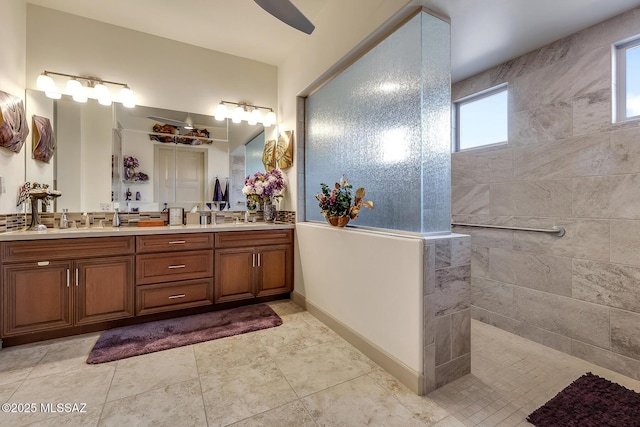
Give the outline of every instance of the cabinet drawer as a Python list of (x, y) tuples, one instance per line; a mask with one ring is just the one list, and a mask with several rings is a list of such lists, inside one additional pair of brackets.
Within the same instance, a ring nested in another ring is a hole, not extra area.
[(193, 234), (170, 234), (154, 235), (136, 236), (136, 253), (167, 252), (187, 250), (213, 249), (213, 233), (197, 233)]
[(213, 273), (213, 250), (205, 250), (201, 251), (189, 251), (170, 253), (140, 255), (136, 256), (136, 284), (146, 284), (191, 279), (212, 277)]
[(1, 258), (5, 262), (44, 261), (66, 259), (91, 258), (105, 256), (134, 254), (134, 237), (126, 237), (101, 237), (61, 239), (5, 242), (1, 245), (2, 251)]
[(249, 231), (225, 232), (220, 232), (215, 234), (215, 248), (247, 247), (259, 245), (282, 244), (290, 244), (293, 240), (293, 230), (289, 229), (283, 229), (279, 230)]
[(149, 285), (139, 286), (136, 289), (136, 314), (141, 315), (213, 304), (213, 279), (202, 279), (195, 280)]

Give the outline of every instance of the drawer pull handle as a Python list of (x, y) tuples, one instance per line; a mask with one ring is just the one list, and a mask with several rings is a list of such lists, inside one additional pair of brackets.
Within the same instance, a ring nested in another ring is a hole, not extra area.
[(41, 261), (36, 263), (38, 264), (36, 265), (41, 266), (47, 266), (51, 263), (48, 261)]
[(184, 244), (187, 242), (183, 240), (178, 240), (176, 241), (170, 241), (167, 243), (171, 245), (174, 244)]
[(67, 287), (70, 287), (70, 271), (67, 267)]
[(175, 299), (187, 297), (186, 296), (185, 294), (176, 294), (178, 295), (174, 295), (167, 297), (170, 299)]
[(167, 268), (171, 269), (175, 269), (184, 268), (187, 266), (183, 264), (180, 265), (172, 265)]

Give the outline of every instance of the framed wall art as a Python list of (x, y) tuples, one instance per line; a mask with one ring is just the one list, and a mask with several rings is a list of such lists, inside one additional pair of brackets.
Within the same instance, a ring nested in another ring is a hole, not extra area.
[(277, 164), (280, 169), (286, 169), (292, 167), (293, 163), (293, 131), (284, 131), (279, 134), (276, 151), (276, 158)]
[(265, 142), (265, 146), (262, 157), (262, 161), (264, 165), (266, 171), (273, 170), (276, 166), (276, 140), (269, 140)]
[(33, 115), (33, 140), (32, 157), (36, 160), (48, 163), (53, 155), (56, 144), (55, 137), (49, 118)]
[(19, 98), (0, 90), (0, 147), (18, 153), (21, 149), (28, 135), (29, 131), (28, 125), (25, 114), (24, 102)]

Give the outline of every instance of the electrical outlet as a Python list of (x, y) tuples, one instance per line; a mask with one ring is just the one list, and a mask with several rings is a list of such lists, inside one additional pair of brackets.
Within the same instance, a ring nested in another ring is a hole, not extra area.
[(100, 203), (100, 210), (103, 211), (107, 212), (111, 211), (111, 203)]
[(2, 194), (6, 193), (5, 179), (4, 177), (0, 177), (0, 194)]

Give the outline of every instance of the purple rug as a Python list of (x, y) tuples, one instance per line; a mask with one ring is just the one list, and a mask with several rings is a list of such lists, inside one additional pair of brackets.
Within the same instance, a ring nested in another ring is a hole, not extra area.
[(527, 421), (538, 427), (603, 427), (607, 426), (616, 427), (640, 427), (640, 394), (593, 374), (589, 372), (572, 383), (541, 407), (536, 410), (527, 417)]
[(187, 345), (278, 326), (282, 324), (282, 320), (267, 304), (258, 304), (243, 307), (188, 316), (112, 329), (103, 332), (93, 348), (87, 360), (87, 364), (98, 364)]

